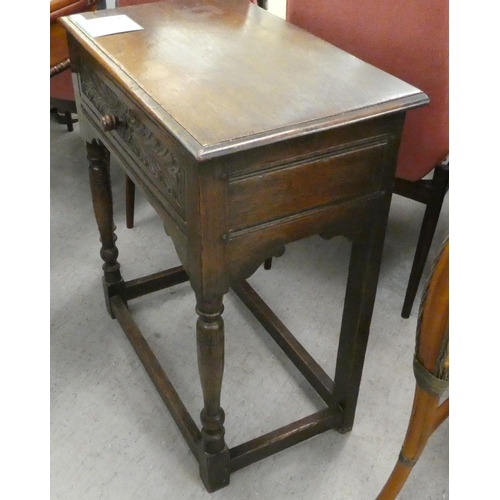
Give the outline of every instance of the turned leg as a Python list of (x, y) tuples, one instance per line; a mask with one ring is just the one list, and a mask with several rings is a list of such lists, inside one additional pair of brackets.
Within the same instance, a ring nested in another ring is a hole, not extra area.
[(229, 451), (224, 439), (224, 412), (220, 405), (220, 400), (224, 363), (224, 329), (222, 316), (222, 299), (214, 301), (198, 301), (197, 308), (198, 318), (197, 327), (198, 365), (205, 407), (201, 410), (202, 438), (199, 460), (201, 477), (208, 491), (212, 492), (229, 484)]
[(87, 144), (87, 157), (89, 161), (89, 175), (93, 206), (102, 245), (100, 255), (104, 262), (103, 267), (104, 273), (103, 280), (106, 302), (109, 313), (113, 317), (109, 304), (109, 298), (113, 295), (121, 295), (125, 302), (125, 288), (123, 279), (120, 272), (120, 266), (117, 260), (118, 250), (115, 244), (116, 238), (114, 231), (115, 227), (113, 219), (112, 197), (109, 164), (109, 151), (100, 143), (95, 140)]

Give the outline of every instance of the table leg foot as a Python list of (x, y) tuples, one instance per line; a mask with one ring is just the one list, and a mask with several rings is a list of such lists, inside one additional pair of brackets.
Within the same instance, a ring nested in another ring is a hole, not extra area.
[(226, 446), (219, 454), (211, 454), (201, 451), (199, 457), (200, 476), (208, 492), (213, 492), (229, 485), (230, 471), (230, 457), (228, 448)]

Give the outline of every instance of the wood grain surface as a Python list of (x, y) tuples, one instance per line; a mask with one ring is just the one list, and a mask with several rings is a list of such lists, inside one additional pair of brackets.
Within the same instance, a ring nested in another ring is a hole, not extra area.
[(149, 96), (151, 107), (160, 120), (175, 121), (205, 150), (221, 145), (237, 148), (258, 137), (268, 140), (334, 126), (427, 103), (427, 97), (417, 89), (296, 27), (245, 0), (173, 0), (84, 14), (87, 19), (110, 15), (125, 14), (141, 25), (145, 30), (105, 36), (92, 40), (75, 26), (70, 17), (63, 21), (66, 28), (99, 59), (123, 83), (144, 102), (144, 95)]

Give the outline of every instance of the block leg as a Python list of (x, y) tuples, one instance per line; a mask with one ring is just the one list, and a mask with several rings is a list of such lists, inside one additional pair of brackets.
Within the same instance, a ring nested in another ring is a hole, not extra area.
[(347, 432), (351, 430), (353, 425), (359, 390), (375, 300), (381, 261), (387, 218), (388, 204), (385, 200), (386, 208), (368, 223), (366, 234), (354, 240), (352, 244), (351, 254), (339, 343), (334, 383), (333, 398), (343, 411), (342, 424), (338, 427), (339, 432)]

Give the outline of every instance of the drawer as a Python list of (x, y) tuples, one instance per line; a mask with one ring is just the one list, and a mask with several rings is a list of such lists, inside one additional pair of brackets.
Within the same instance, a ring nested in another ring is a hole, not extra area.
[(288, 217), (303, 214), (316, 208), (336, 204), (378, 192), (381, 187), (381, 178), (387, 144), (384, 139), (360, 146), (343, 148), (335, 154), (297, 162), (248, 175), (230, 179), (229, 192), (228, 218), (230, 231), (236, 231)]
[(133, 179), (138, 177), (148, 190), (158, 190), (170, 207), (166, 207), (168, 212), (174, 211), (185, 223), (186, 193), (186, 182), (185, 177), (186, 159), (180, 148), (146, 116), (144, 112), (114, 84), (112, 80), (94, 67), (90, 60), (85, 59), (79, 67), (82, 108), (87, 117), (106, 139), (112, 143), (114, 152), (134, 171)]

